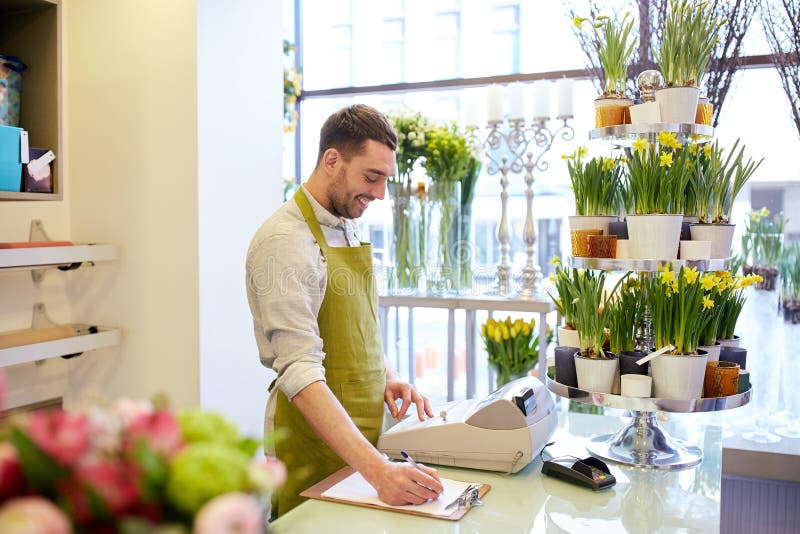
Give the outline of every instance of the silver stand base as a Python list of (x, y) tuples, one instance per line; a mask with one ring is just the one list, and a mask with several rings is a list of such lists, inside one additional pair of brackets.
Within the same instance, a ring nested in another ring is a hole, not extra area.
[(615, 434), (602, 435), (591, 439), (587, 448), (592, 454), (604, 459), (648, 469), (667, 470), (678, 470), (695, 466), (702, 462), (702, 448), (689, 445), (670, 437), (658, 426), (654, 412), (633, 411), (634, 419)]

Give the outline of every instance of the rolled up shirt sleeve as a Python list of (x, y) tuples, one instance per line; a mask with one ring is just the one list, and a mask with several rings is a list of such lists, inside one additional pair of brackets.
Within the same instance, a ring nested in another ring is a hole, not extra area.
[(276, 386), (291, 399), (307, 386), (315, 382), (325, 380), (323, 342), (320, 336), (317, 320), (327, 280), (325, 260), (313, 238), (305, 239), (291, 232), (282, 233), (278, 230), (251, 245), (247, 259), (247, 293), (254, 324), (255, 335), (262, 363), (277, 372)]

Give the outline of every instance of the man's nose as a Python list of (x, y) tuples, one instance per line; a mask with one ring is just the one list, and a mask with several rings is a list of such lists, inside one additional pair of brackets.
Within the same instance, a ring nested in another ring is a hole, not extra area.
[(372, 196), (382, 201), (385, 197), (386, 191), (386, 180), (381, 180), (377, 182), (370, 192)]

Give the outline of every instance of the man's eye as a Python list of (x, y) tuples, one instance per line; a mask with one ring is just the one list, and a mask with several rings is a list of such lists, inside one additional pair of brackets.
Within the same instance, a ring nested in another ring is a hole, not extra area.
[(366, 176), (365, 174), (364, 179), (369, 183), (373, 183), (377, 182), (377, 179), (369, 176)]

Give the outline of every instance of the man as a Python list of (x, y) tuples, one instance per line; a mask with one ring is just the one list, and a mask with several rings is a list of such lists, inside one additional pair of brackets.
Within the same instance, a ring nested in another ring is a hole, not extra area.
[[(252, 240), (247, 258), (248, 299), (254, 320), (254, 329), (262, 363), (279, 373), (272, 386), (265, 417), (265, 431), (282, 430), (285, 436), (277, 442), (275, 453), (287, 465), (288, 479), (273, 502), (273, 514), (279, 517), (303, 501), (297, 494), (347, 464), (357, 470), (377, 491), (380, 499), (389, 504), (418, 504), (437, 497), (443, 491), (436, 470), (423, 466), (418, 470), (408, 464), (390, 462), (374, 447), (382, 427), (384, 401), (394, 418), (401, 419), (413, 402), (421, 419), (433, 416), (427, 400), (387, 366), (382, 351), (370, 245), (359, 243), (352, 220), (361, 216), (372, 200), (384, 198), (387, 179), (395, 173), (396, 133), (384, 116), (370, 106), (356, 105), (335, 112), (322, 126), (316, 167), (302, 188), (260, 227)], [(403, 399), (399, 410), (395, 401)]]

